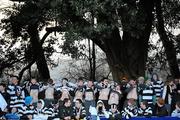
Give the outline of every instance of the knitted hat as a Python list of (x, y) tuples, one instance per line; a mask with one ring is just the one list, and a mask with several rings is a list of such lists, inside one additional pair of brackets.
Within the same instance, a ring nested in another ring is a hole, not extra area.
[(26, 98), (25, 96), (25, 105), (30, 105), (33, 99), (31, 96), (27, 96)]

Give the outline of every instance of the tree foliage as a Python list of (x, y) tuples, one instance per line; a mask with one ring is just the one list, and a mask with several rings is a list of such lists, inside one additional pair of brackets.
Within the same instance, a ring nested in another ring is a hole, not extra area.
[[(37, 30), (40, 31), (49, 25), (54, 28), (46, 32), (63, 32), (64, 34), (63, 45), (59, 45), (62, 49), (61, 53), (70, 55), (74, 58), (78, 58), (85, 54), (81, 51), (83, 51), (86, 46), (79, 44), (82, 39), (89, 39), (96, 43), (106, 54), (111, 70), (115, 79), (120, 79), (118, 78), (127, 75), (130, 77), (136, 77), (144, 74), (145, 66), (147, 59), (147, 51), (152, 49), (156, 49), (156, 46), (152, 46), (150, 49), (148, 44), (150, 33), (153, 30), (150, 28), (155, 28), (157, 24), (157, 14), (154, 10), (155, 6), (155, 0), (151, 1), (141, 0), (104, 0), (106, 1), (98, 0), (87, 0), (83, 1), (79, 0), (25, 0), (22, 3), (13, 5), (12, 8), (3, 10), (7, 14), (7, 18), (2, 21), (1, 28), (6, 30), (5, 34), (11, 37), (15, 38), (22, 37), (20, 38), (28, 43), (24, 51), (24, 55), (28, 60), (32, 59), (34, 54), (31, 50), (32, 45), (29, 43), (29, 39), (33, 36), (28, 32), (29, 27), (37, 24)], [(180, 2), (177, 0), (168, 0), (170, 1), (162, 0), (161, 3), (163, 10), (163, 15), (164, 25), (167, 29), (170, 34), (167, 34), (173, 45), (178, 49), (179, 42), (169, 30), (179, 29), (179, 21), (180, 15), (179, 8)], [(47, 47), (43, 46), (43, 50), (49, 53), (56, 52), (53, 49), (53, 43), (54, 45), (53, 39), (47, 42)], [(161, 54), (160, 51), (156, 56), (161, 62), (163, 60), (159, 57), (165, 58), (165, 54)], [(47, 59), (51, 54), (45, 54)], [(123, 33), (120, 37), (120, 32)], [(44, 40), (39, 42), (44, 43)]]

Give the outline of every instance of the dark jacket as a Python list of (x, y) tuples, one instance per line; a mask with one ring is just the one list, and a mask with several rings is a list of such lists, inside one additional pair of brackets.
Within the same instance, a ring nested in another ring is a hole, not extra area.
[(161, 107), (157, 106), (157, 110), (156, 108), (157, 112), (156, 110), (156, 115), (160, 117), (164, 116), (168, 116), (168, 112), (166, 107), (165, 106), (165, 105)]
[(70, 116), (73, 117), (73, 108), (71, 107), (66, 107), (64, 106), (60, 108), (59, 111), (59, 115), (60, 119), (64, 120), (64, 117)]
[(120, 112), (116, 111), (118, 112), (114, 113), (110, 112), (109, 115), (109, 120), (121, 120), (121, 116)]
[(86, 116), (86, 111), (84, 107), (81, 108), (79, 112), (78, 109), (75, 107), (73, 107), (73, 118), (76, 120), (76, 117), (79, 113), (80, 115), (80, 119), (84, 119)]

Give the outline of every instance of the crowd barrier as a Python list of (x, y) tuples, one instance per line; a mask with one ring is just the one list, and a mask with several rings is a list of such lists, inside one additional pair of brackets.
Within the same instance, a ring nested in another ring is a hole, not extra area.
[[(168, 116), (162, 117), (153, 116), (151, 117), (134, 117), (127, 120), (180, 120), (180, 118), (176, 117), (172, 117)], [(109, 119), (102, 117), (104, 118), (100, 118), (100, 120), (107, 120)], [(126, 120), (128, 119), (122, 118), (122, 120)]]
[(162, 117), (153, 116), (151, 117), (134, 117), (129, 120), (180, 120), (180, 118), (176, 117), (172, 117), (168, 116)]

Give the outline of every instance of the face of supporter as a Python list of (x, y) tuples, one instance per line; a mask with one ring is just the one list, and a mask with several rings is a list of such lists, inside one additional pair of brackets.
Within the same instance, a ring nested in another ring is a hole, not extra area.
[(140, 107), (143, 109), (147, 108), (146, 107), (143, 103), (142, 101), (140, 104)]
[(70, 107), (71, 105), (71, 101), (69, 100), (66, 102), (65, 102), (64, 106), (66, 107)]
[(37, 108), (40, 109), (42, 108), (42, 103), (40, 102), (37, 103)]
[(16, 85), (17, 83), (18, 85), (18, 79), (16, 77), (12, 77), (11, 80), (12, 84)]
[(108, 86), (109, 83), (107, 79), (103, 79), (105, 80), (103, 82), (105, 86)]
[(79, 80), (78, 82), (78, 86), (83, 86), (83, 84), (84, 84), (82, 80)]
[(131, 80), (130, 79), (129, 84), (134, 85), (136, 84), (135, 80)]
[(131, 99), (129, 99), (127, 103), (129, 107), (130, 106), (133, 106), (135, 103), (135, 101)]
[(62, 85), (65, 86), (67, 85), (67, 80), (62, 80)]
[(104, 104), (100, 103), (96, 106), (101, 107), (103, 107), (103, 105)]
[(157, 80), (157, 78), (158, 78), (156, 74), (154, 74), (152, 78), (154, 79), (152, 80)]
[(91, 87), (93, 86), (93, 82), (92, 81), (88, 81), (88, 85), (87, 83), (88, 87), (92, 88)]
[(130, 106), (133, 104), (130, 102), (127, 103), (129, 107)]
[(169, 85), (174, 85), (174, 83), (175, 82), (171, 81), (170, 80)]
[(31, 83), (34, 84), (36, 84), (37, 80), (35, 79), (31, 79)]
[(180, 110), (180, 107), (178, 107), (177, 103), (176, 106), (175, 106), (177, 110)]
[(16, 113), (17, 112), (17, 108), (12, 108), (11, 113)]
[(120, 90), (120, 86), (118, 86), (120, 85), (116, 86), (115, 90), (118, 91)]
[(75, 104), (76, 108), (80, 108), (81, 107), (81, 103), (78, 101), (76, 101)]
[(0, 86), (0, 90), (1, 92), (5, 90), (5, 89), (1, 84)]
[(111, 105), (111, 109), (112, 113), (115, 113), (117, 110), (117, 106), (115, 106)]
[(178, 90), (179, 95), (180, 94), (180, 90)]
[(142, 78), (138, 80), (139, 85), (140, 84), (144, 84), (144, 78), (143, 80)]

